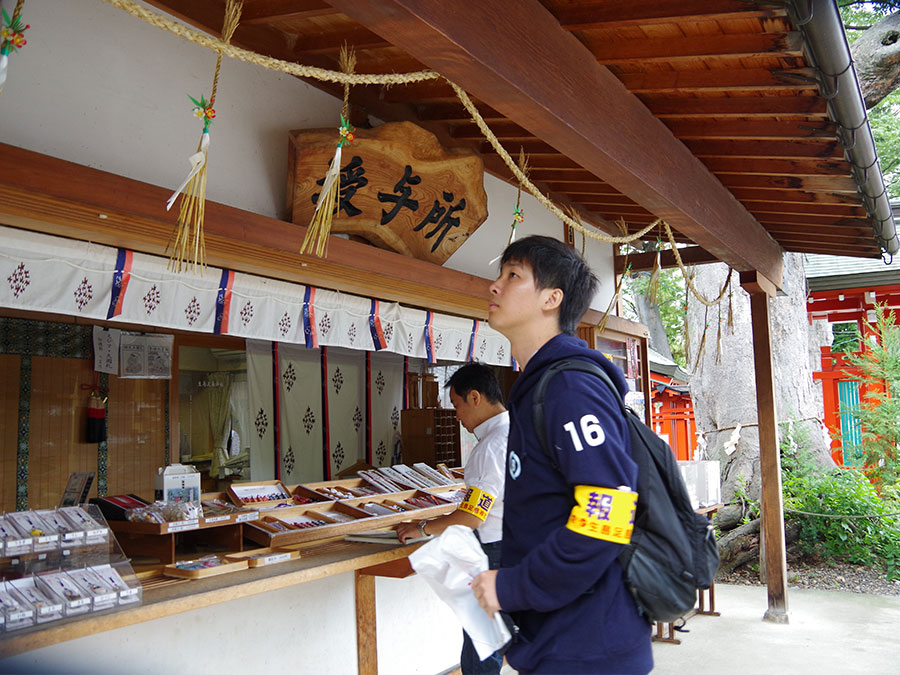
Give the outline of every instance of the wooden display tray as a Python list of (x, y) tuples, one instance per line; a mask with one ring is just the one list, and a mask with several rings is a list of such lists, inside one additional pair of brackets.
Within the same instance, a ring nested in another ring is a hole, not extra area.
[[(310, 483), (297, 487), (304, 487), (309, 490), (314, 491), (319, 488), (328, 487), (337, 487), (344, 488), (348, 490), (352, 488), (371, 488), (372, 486), (361, 478), (351, 478), (329, 481)], [(391, 493), (378, 493), (381, 494), (393, 494)], [(357, 499), (361, 497), (353, 497), (353, 499)], [(326, 501), (330, 498), (325, 497)], [(321, 494), (317, 492), (315, 494)]]
[(238, 562), (244, 560), (246, 561), (249, 567), (259, 567), (289, 561), (300, 557), (299, 551), (280, 548), (267, 547), (233, 554), (228, 554), (224, 557), (230, 561)]
[(427, 493), (442, 497), (447, 493), (453, 492), (461, 490), (465, 490), (465, 483), (458, 483), (452, 485), (435, 487), (425, 490)]
[(166, 576), (191, 579), (204, 578), (241, 570), (249, 568), (248, 561), (244, 560), (239, 560), (208, 568), (192, 570), (182, 569), (177, 568), (175, 564), (168, 564), (163, 569), (163, 574)]
[[(271, 480), (267, 481), (261, 481), (241, 483), (233, 483), (229, 486), (227, 491), (229, 496), (234, 503), (240, 507), (245, 508), (257, 509), (277, 506), (278, 504), (293, 503), (290, 490), (279, 480)], [(269, 486), (277, 486), (281, 493), (288, 495), (287, 499), (274, 499), (261, 501), (245, 502), (241, 495), (250, 496), (253, 490), (258, 488), (264, 493)]]
[[(427, 491), (423, 490), (408, 490), (400, 492), (376, 495), (348, 500), (342, 502), (363, 510), (363, 504), (372, 503), (380, 504), (385, 503), (399, 506), (411, 513), (403, 513), (376, 515), (367, 513), (370, 517), (384, 519), (400, 517), (399, 522), (418, 516), (419, 520), (432, 517), (429, 513), (434, 509), (440, 509), (439, 513), (433, 515), (439, 515), (446, 512), (445, 506), (457, 506), (450, 503), (421, 508), (405, 503), (404, 500), (413, 497), (437, 497), (441, 499), (439, 494), (433, 494), (438, 488), (434, 488)], [(453, 486), (445, 486), (452, 489)]]
[(245, 511), (247, 512), (182, 521), (159, 523), (120, 521), (107, 521), (110, 527), (115, 533), (125, 532), (125, 533), (162, 535), (230, 525), (238, 523), (256, 521), (260, 514), (256, 511)]
[[(373, 517), (365, 512), (341, 502), (327, 502), (314, 505), (301, 505), (291, 508), (281, 509), (268, 513), (254, 526), (246, 528), (245, 536), (253, 541), (274, 547), (326, 538), (342, 536), (358, 530), (368, 529), (374, 525), (361, 525), (360, 521), (371, 524)], [(284, 522), (299, 516), (303, 516), (326, 521), (326, 525), (307, 528), (291, 529), (287, 531), (276, 531), (267, 524), (271, 521)], [(333, 511), (338, 511), (356, 518), (351, 522), (341, 522), (328, 516)]]

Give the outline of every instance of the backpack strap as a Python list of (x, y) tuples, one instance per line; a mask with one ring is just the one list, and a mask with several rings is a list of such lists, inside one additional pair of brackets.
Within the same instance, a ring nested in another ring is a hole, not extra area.
[(544, 453), (551, 461), (555, 469), (559, 466), (550, 450), (546, 430), (544, 412), (544, 405), (546, 390), (550, 380), (559, 372), (569, 370), (584, 372), (595, 375), (601, 379), (612, 392), (619, 403), (621, 410), (625, 414), (625, 405), (618, 391), (609, 377), (602, 367), (593, 362), (578, 358), (557, 360), (543, 372), (538, 380), (532, 400), (532, 411), (533, 423), (538, 440)]

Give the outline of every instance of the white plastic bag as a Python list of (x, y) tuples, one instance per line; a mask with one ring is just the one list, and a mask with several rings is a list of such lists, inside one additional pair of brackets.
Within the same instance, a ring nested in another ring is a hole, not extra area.
[(456, 525), (447, 528), (440, 536), (427, 543), (409, 556), (411, 566), (455, 613), (470, 637), (481, 660), (485, 659), (508, 642), (511, 636), (498, 612), (491, 619), (480, 607), (471, 588), (473, 579), (488, 568), (487, 558), (472, 530), (466, 526)]

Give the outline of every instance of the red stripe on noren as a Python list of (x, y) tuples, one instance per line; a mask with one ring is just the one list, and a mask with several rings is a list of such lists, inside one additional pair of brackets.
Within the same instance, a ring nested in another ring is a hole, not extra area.
[(374, 324), (379, 346), (382, 350), (387, 347), (386, 339), (384, 335), (380, 320), (380, 304), (378, 300), (374, 300), (375, 307), (374, 316)]
[(220, 328), (220, 333), (227, 334), (228, 330), (230, 310), (230, 306), (232, 298), (232, 292), (235, 275), (234, 271), (229, 270), (228, 275), (228, 280), (225, 289), (222, 313), (222, 318)]
[(122, 272), (121, 290), (120, 290), (115, 309), (114, 316), (118, 316), (122, 313), (124, 300), (128, 284), (130, 280), (130, 276), (133, 263), (133, 251), (127, 250), (125, 253), (125, 259)]
[(331, 480), (331, 474), (330, 442), (329, 423), (329, 414), (327, 378), (327, 347), (322, 346), (321, 351), (322, 389), (322, 404), (323, 408), (322, 412), (323, 436), (324, 472), (326, 480)]
[(366, 399), (365, 403), (366, 411), (366, 462), (373, 465), (372, 456), (372, 421), (371, 398), (371, 352), (365, 351), (366, 367)]
[(274, 412), (275, 461), (275, 476), (277, 480), (281, 480), (281, 460), (280, 437), (280, 368), (278, 354), (278, 342), (272, 341), (273, 363), (273, 370)]

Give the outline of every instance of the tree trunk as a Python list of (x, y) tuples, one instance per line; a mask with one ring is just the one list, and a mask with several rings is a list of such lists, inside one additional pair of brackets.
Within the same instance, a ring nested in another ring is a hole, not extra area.
[(648, 328), (648, 340), (650, 348), (654, 350), (671, 361), (672, 355), (658, 305), (651, 305), (646, 296), (636, 294), (633, 298), (634, 304), (638, 314), (639, 321)]
[[(717, 541), (720, 557), (719, 575), (724, 575), (747, 563), (758, 562), (760, 557), (760, 520), (756, 519), (728, 532)], [(788, 548), (799, 539), (800, 527), (798, 521), (787, 521), (785, 525), (785, 541)]]
[(850, 48), (866, 109), (871, 109), (900, 85), (900, 11), (886, 17), (867, 30), (863, 34)]
[[(732, 280), (733, 329), (728, 326), (728, 290), (721, 307), (707, 309), (691, 295), (689, 300), (690, 353), (687, 364), (694, 369), (690, 384), (697, 428), (701, 435), (701, 455), (720, 462), (723, 502), (732, 503), (740, 493), (757, 500), (760, 494), (759, 444), (749, 296)], [(790, 439), (799, 444), (823, 467), (833, 466), (829, 446), (822, 432), (822, 403), (817, 393), (822, 386), (812, 378), (812, 372), (821, 368), (812, 357), (819, 349), (810, 350), (810, 329), (806, 309), (805, 277), (801, 255), (787, 253), (784, 259), (784, 296), (770, 300), (772, 344), (776, 378), (777, 408), (780, 440)], [(707, 298), (716, 298), (727, 277), (727, 267), (722, 264), (698, 265), (694, 286)], [(698, 359), (701, 342), (704, 349)], [(705, 326), (705, 342), (701, 337)]]

